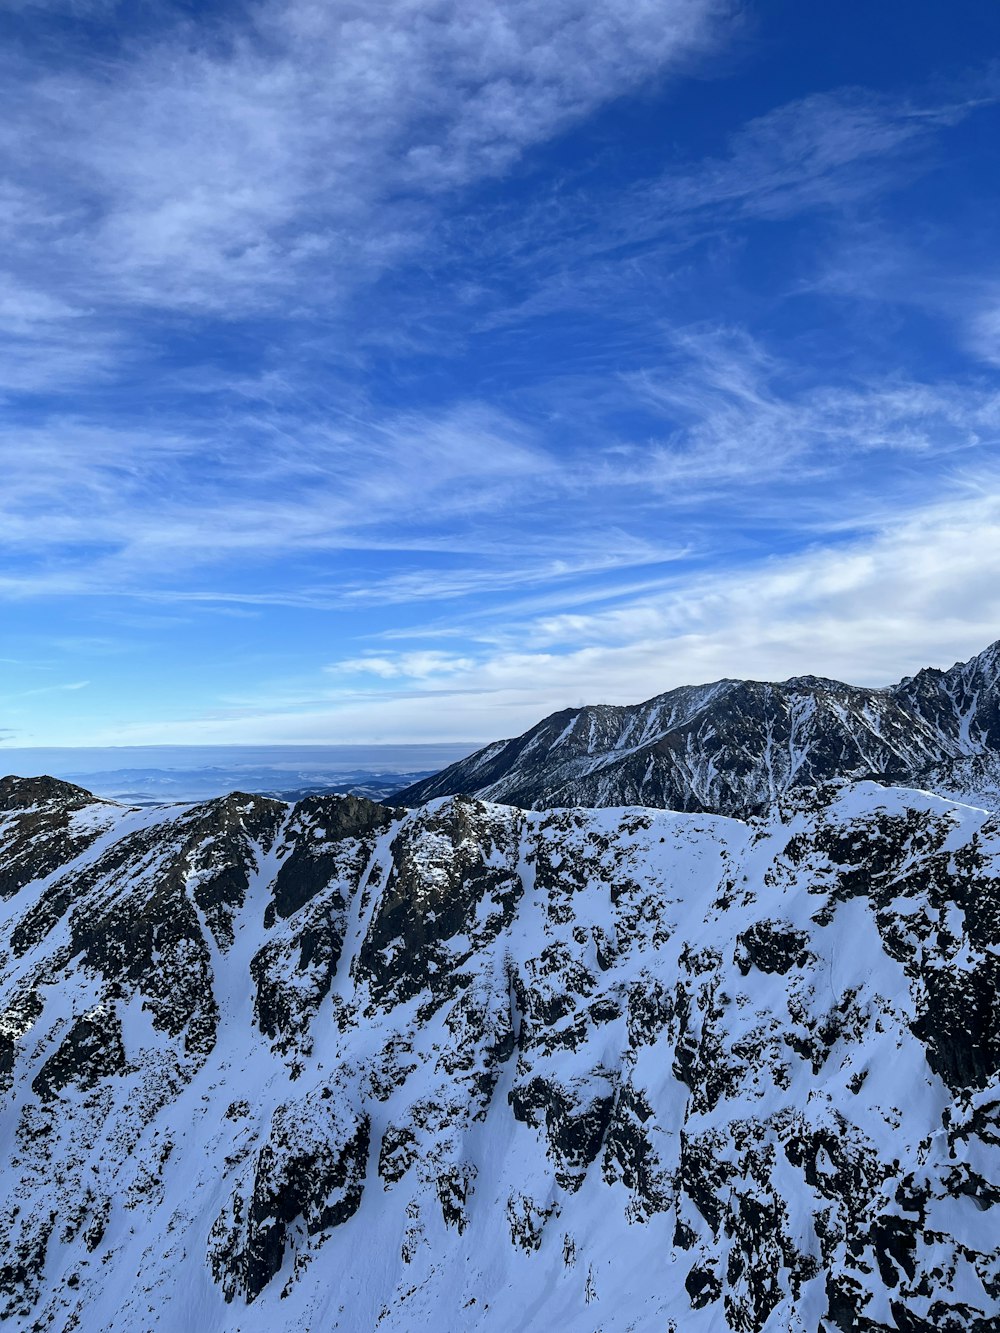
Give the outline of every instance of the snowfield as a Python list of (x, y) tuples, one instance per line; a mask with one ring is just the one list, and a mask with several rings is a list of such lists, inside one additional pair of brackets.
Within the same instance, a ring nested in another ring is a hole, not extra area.
[(570, 1333), (867, 1330), (991, 1330), (1000, 1326), (1000, 822), (995, 812), (917, 791), (858, 781), (788, 795), (755, 819), (627, 807), (537, 812), (456, 797), (407, 813), (352, 797), (312, 797), (293, 805), (238, 794), (193, 807), (129, 810), (48, 778), (0, 781), (0, 1171), (0, 1316), (14, 1329), (216, 1332), (566, 1330)]

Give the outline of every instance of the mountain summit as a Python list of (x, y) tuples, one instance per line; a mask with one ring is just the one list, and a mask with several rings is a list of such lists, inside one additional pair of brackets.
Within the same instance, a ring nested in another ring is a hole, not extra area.
[(596, 705), (556, 712), (519, 737), (496, 742), (397, 794), (395, 801), (412, 806), (438, 796), (463, 794), (530, 808), (638, 805), (743, 817), (762, 811), (781, 794), (835, 779), (870, 778), (972, 798), (1000, 791), (1000, 640), (974, 658), (944, 671), (930, 667), (885, 689), (864, 688), (814, 676), (799, 676), (780, 683), (732, 680), (674, 689), (635, 706)]

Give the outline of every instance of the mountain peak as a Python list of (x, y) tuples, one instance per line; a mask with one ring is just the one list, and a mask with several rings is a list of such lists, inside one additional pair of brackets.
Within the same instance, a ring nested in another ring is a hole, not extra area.
[[(985, 781), (990, 790), (992, 766), (1000, 775), (1000, 642), (946, 672), (931, 667), (890, 687), (867, 688), (807, 673), (778, 683), (725, 679), (700, 686), (678, 687), (639, 704), (573, 709), (553, 714), (521, 736), (487, 748), (398, 794), (398, 802), (412, 806), (435, 795), (463, 792), (527, 807), (645, 805), (745, 817), (763, 809), (783, 792), (838, 778), (876, 777), (889, 782), (920, 785), (931, 765), (943, 789), (975, 799)], [(969, 786), (973, 767), (955, 761), (981, 756), (980, 776)], [(951, 779), (941, 765), (953, 764)]]
[(30, 807), (64, 802), (77, 803), (93, 803), (100, 800), (83, 788), (71, 783), (46, 775), (34, 777), (20, 777), (13, 774), (0, 778), (0, 809), (5, 811), (22, 810)]

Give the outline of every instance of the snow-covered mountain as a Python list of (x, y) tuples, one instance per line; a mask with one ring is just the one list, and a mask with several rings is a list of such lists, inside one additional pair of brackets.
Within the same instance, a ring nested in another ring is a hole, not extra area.
[(866, 689), (808, 675), (776, 684), (736, 680), (676, 689), (634, 706), (591, 706), (555, 713), (516, 739), (498, 741), (399, 793), (394, 800), (413, 806), (438, 796), (464, 794), (536, 809), (570, 806), (614, 806), (630, 804), (743, 816), (761, 811), (780, 794), (831, 779), (872, 777), (977, 799), (1000, 790), (1000, 645), (998, 641), (978, 656), (947, 671), (928, 668), (888, 689)]
[[(409, 813), (350, 797), (314, 796), (295, 805), (239, 794), (184, 809), (126, 809), (49, 779), (0, 781), (0, 1316), (15, 1330), (232, 1333), (514, 1330), (664, 1333), (996, 1330), (1000, 1306), (1000, 818), (981, 809), (864, 781), (796, 793), (750, 821), (649, 809), (529, 810), (452, 798)], [(937, 724), (971, 746), (989, 720), (949, 678), (918, 677), (890, 695), (942, 701)], [(775, 692), (787, 700), (845, 696), (814, 681)], [(872, 744), (903, 746), (904, 729), (871, 724)], [(870, 716), (858, 691), (852, 718)]]

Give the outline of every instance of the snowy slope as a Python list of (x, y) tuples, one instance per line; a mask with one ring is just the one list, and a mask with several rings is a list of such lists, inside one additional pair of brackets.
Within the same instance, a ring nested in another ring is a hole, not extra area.
[(412, 806), (442, 795), (466, 794), (527, 807), (643, 805), (744, 817), (762, 811), (779, 794), (837, 778), (875, 778), (948, 792), (961, 798), (990, 799), (1000, 787), (1000, 641), (976, 657), (945, 672), (931, 668), (888, 689), (864, 689), (813, 676), (798, 677), (779, 684), (733, 680), (677, 689), (638, 705), (585, 707), (553, 714), (517, 739), (497, 742), (398, 794), (399, 803)]
[(983, 809), (865, 782), (798, 794), (753, 821), (643, 809), (529, 811), (468, 800), (445, 800), (408, 814), (355, 798), (312, 797), (294, 806), (240, 794), (182, 810), (126, 810), (49, 780), (0, 781), (0, 1172), (0, 1314), (13, 1330), (364, 1331), (640, 1331), (992, 1330), (1000, 1313), (1000, 820)]

